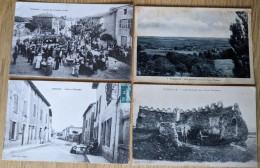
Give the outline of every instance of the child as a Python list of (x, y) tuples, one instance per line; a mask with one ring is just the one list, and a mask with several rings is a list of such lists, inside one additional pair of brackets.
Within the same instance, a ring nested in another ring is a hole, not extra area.
[(114, 69), (113, 67), (114, 71), (115, 71), (119, 70), (118, 69), (117, 61), (114, 61)]
[(75, 70), (74, 68), (75, 76), (78, 77), (79, 71), (79, 66), (80, 66), (79, 62), (76, 62), (75, 67), (74, 65)]
[(106, 55), (105, 62), (106, 69), (110, 68), (109, 67), (109, 62), (108, 55)]

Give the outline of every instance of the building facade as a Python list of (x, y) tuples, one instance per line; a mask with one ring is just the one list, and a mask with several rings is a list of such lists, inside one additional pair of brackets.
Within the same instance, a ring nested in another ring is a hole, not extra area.
[(6, 126), (5, 131), (6, 131), (4, 143), (5, 148), (25, 145), (32, 144), (41, 144), (46, 143), (51, 141), (52, 137), (52, 112), (50, 108), (50, 104), (37, 88), (31, 81), (9, 81), (8, 90), (7, 112), (6, 115)]
[(97, 103), (94, 103), (90, 104), (83, 115), (83, 119), (82, 136), (82, 143), (86, 145), (88, 145), (92, 139), (93, 141), (94, 139), (94, 132), (91, 130), (94, 130), (94, 119), (96, 106), (95, 104)]
[(84, 116), (90, 116), (82, 119), (88, 120), (86, 119), (91, 118), (91, 124), (90, 134), (93, 138), (98, 140), (99, 147), (101, 151), (103, 157), (104, 157), (109, 161), (113, 163), (128, 163), (129, 153), (129, 132), (130, 110), (130, 103), (122, 103), (120, 94), (121, 92), (121, 84), (111, 83), (93, 83), (92, 88), (97, 90), (96, 98), (95, 107), (96, 108), (92, 108), (91, 114)]
[(110, 12), (102, 13), (89, 17), (93, 25), (101, 24), (103, 29), (105, 29), (105, 32), (103, 32), (99, 41), (99, 45), (103, 47), (103, 48), (107, 48), (109, 44), (110, 45), (113, 45), (114, 41), (116, 42), (118, 46), (131, 48), (132, 44), (132, 33), (133, 27), (132, 29), (133, 17), (133, 9), (132, 5), (125, 5), (120, 7), (112, 8), (108, 11)]
[(70, 126), (66, 128), (62, 131), (62, 136), (60, 137), (64, 140), (72, 142), (80, 142), (80, 138), (82, 131), (82, 127), (81, 127)]
[(133, 9), (132, 5), (125, 5), (127, 6), (123, 6), (116, 8), (116, 27), (115, 32), (117, 44), (120, 46), (128, 47), (128, 48), (132, 46), (132, 34), (133, 26), (132, 28), (133, 18)]
[(46, 33), (51, 34), (53, 30), (56, 34), (59, 34), (59, 22), (60, 20), (55, 16), (49, 13), (44, 13), (42, 14), (41, 14), (33, 16), (31, 17), (33, 18), (32, 21), (37, 24), (40, 28), (40, 33)]

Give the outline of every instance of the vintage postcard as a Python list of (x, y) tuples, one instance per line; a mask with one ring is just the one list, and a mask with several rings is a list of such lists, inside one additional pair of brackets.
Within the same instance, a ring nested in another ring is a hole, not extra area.
[(16, 2), (13, 32), (12, 49), (10, 57), (10, 76), (17, 76), (49, 77), (58, 78), (73, 78), (96, 79), (130, 80), (131, 76), (132, 25), (133, 11), (132, 5), (128, 4), (81, 4), (59, 3), (20, 2)]
[(254, 84), (253, 60), (251, 32), (251, 9), (211, 8), (198, 8), (166, 7), (145, 7), (139, 6), (135, 8), (135, 35), (134, 64), (134, 78), (135, 82), (150, 82), (173, 83), (215, 84)]
[(2, 160), (35, 161), (62, 162), (78, 162), (101, 163), (114, 163), (127, 164), (129, 160), (129, 133), (131, 85), (123, 83), (103, 83), (69, 82), (34, 81), (18, 80), (9, 80), (8, 92), (3, 154), (2, 155)]
[(255, 87), (199, 86), (156, 85), (144, 85), (136, 84), (133, 88), (133, 164), (150, 165), (199, 166), (236, 167), (257, 167), (257, 140), (256, 117), (256, 92)]

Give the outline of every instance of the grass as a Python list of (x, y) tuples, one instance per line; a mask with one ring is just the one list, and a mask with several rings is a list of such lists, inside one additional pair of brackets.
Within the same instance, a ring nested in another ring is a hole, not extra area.
[(246, 151), (242, 151), (239, 147), (235, 146), (228, 145), (214, 146), (199, 146), (188, 144), (184, 144), (180, 147), (177, 148), (172, 146), (168, 141), (163, 140), (159, 137), (157, 132), (153, 133), (149, 132), (143, 132), (139, 131), (137, 132), (133, 131), (133, 158), (143, 160), (157, 160), (180, 161), (205, 162), (247, 162), (253, 160), (257, 160), (256, 149), (256, 137), (251, 137), (246, 141), (247, 145)]

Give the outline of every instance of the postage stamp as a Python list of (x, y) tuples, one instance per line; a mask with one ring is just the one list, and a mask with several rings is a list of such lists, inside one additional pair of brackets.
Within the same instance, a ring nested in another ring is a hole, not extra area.
[(130, 103), (131, 101), (131, 85), (129, 84), (122, 84), (121, 87), (121, 103)]

